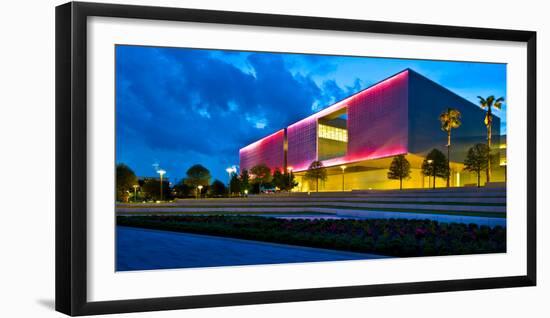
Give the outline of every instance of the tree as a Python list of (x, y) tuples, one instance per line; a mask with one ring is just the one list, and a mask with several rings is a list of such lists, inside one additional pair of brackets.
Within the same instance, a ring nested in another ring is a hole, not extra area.
[(133, 186), (138, 184), (137, 178), (134, 172), (130, 167), (123, 163), (116, 164), (116, 200), (119, 201), (128, 202), (129, 197), (129, 193), (133, 190)]
[[(492, 111), (492, 107), (497, 109), (501, 109), (504, 98), (500, 97), (496, 99), (492, 94), (486, 98), (480, 96), (476, 96), (478, 97), (481, 108), (487, 109), (486, 115), (484, 121), (485, 126), (486, 124), (487, 130), (487, 145), (490, 152), (492, 145), (491, 146), (492, 133), (492, 122), (493, 118)], [(491, 174), (491, 164), (489, 156), (487, 162), (486, 172), (487, 182), (490, 182)]]
[(472, 147), (468, 150), (466, 158), (464, 162), (464, 169), (468, 171), (475, 172), (477, 175), (477, 184), (480, 188), (480, 179), (481, 171), (487, 168), (488, 162), (490, 162), (490, 153), (489, 148), (486, 144), (478, 143)]
[(227, 193), (227, 189), (223, 182), (222, 182), (219, 180), (215, 180), (212, 184), (209, 190), (211, 196), (215, 197), (219, 197), (223, 196)]
[(180, 198), (184, 198), (191, 197), (194, 190), (195, 189), (187, 184), (186, 185), (185, 179), (181, 179), (174, 187), (174, 189), (176, 197)]
[(202, 186), (205, 187), (209, 185), (211, 177), (209, 170), (203, 166), (199, 164), (195, 164), (188, 169), (186, 173), (188, 177), (185, 179), (185, 183), (190, 186), (198, 192), (198, 186)]
[(230, 194), (240, 193), (241, 191), (241, 181), (238, 174), (234, 173), (232, 173), (229, 185), (229, 190)]
[(409, 179), (411, 170), (410, 168), (410, 164), (404, 155), (399, 155), (394, 157), (392, 161), (387, 175), (389, 179), (400, 180), (400, 190), (402, 190), (402, 179)]
[(422, 164), (422, 173), (425, 175), (432, 176), (434, 180), (433, 181), (433, 187), (435, 190), (435, 178), (438, 177), (443, 178), (447, 178), (449, 174), (449, 169), (446, 156), (438, 149), (432, 149), (428, 154), (424, 160)]
[(261, 192), (260, 185), (259, 183), (251, 183), (250, 188), (250, 193), (257, 194), (259, 194)]
[(239, 177), (240, 185), (240, 189), (241, 193), (246, 194), (250, 189), (250, 177), (248, 172), (249, 171), (245, 169), (241, 171), (241, 175)]
[(281, 190), (283, 190), (285, 187), (286, 186), (285, 177), (278, 168), (276, 168), (273, 173), (273, 176), (272, 181), (274, 186)]
[[(441, 113), (439, 118), (441, 123), (441, 129), (447, 133), (447, 160), (448, 170), (450, 171), (450, 159), (451, 137), (451, 130), (457, 128), (461, 127), (461, 114), (459, 110), (452, 108), (448, 108), (442, 113)], [(450, 172), (447, 176), (447, 187), (450, 187)]]
[(291, 190), (299, 184), (295, 181), (295, 177), (292, 171), (285, 171), (283, 174), (279, 169), (275, 169), (274, 173), (273, 174), (273, 185), (283, 191), (289, 191)]
[(198, 199), (203, 197), (210, 193), (210, 185), (206, 185), (208, 186), (202, 186), (202, 188), (198, 188), (201, 186), (197, 186), (197, 187), (195, 190), (195, 197)]
[(288, 171), (290, 172), (285, 172), (283, 175), (284, 185), (283, 190), (289, 191), (289, 193), (292, 189), (298, 185), (298, 183), (295, 179), (295, 177), (292, 171)]
[[(144, 193), (145, 198), (149, 200), (160, 200), (160, 180), (157, 178), (146, 178), (143, 182), (142, 189)], [(162, 195), (163, 199), (169, 199), (171, 196), (171, 191), (170, 186), (168, 180), (163, 180)]]
[(316, 184), (316, 192), (318, 192), (318, 186), (319, 180), (325, 181), (327, 178), (327, 174), (326, 170), (321, 161), (313, 161), (308, 168), (304, 176), (307, 180), (315, 180)]
[(260, 193), (263, 185), (272, 181), (271, 169), (265, 164), (262, 163), (257, 165), (252, 168), (251, 168), (250, 172), (253, 176), (253, 183), (254, 183), (259, 185), (259, 189)]

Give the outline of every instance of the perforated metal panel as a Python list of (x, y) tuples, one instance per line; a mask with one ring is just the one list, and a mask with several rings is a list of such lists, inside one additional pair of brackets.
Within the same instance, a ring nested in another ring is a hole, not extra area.
[(348, 153), (345, 161), (355, 161), (385, 157), (407, 152), (408, 116), (408, 70), (399, 74), (380, 83), (354, 96), (348, 101)]
[(248, 170), (258, 164), (265, 164), (272, 169), (278, 168), (283, 170), (284, 166), (284, 128), (275, 133), (257, 141), (239, 150), (240, 164), (240, 170)]
[(287, 157), (287, 163), (296, 171), (304, 170), (308, 168), (311, 162), (317, 159), (317, 117), (312, 117), (290, 126), (287, 129), (288, 150)]

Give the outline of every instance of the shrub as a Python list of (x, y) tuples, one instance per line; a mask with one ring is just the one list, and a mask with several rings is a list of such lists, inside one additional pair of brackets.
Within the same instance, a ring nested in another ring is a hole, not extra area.
[(506, 252), (506, 229), (499, 226), (492, 228), (485, 226), (479, 227), (475, 224), (443, 223), (427, 220), (387, 219), (357, 220), (337, 220), (281, 219), (269, 217), (216, 215), (199, 216), (117, 216), (117, 225), (214, 235), (280, 243), (386, 255), (401, 257), (491, 253)]

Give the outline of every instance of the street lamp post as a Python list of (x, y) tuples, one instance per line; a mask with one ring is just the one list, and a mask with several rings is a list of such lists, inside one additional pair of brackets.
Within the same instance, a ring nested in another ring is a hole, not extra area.
[(236, 168), (234, 167), (228, 167), (226, 170), (226, 171), (228, 174), (228, 198), (231, 194), (231, 190), (230, 189), (232, 173), (234, 173), (236, 172)]
[(134, 191), (134, 202), (137, 203), (137, 188), (140, 186), (138, 185), (133, 185)]
[(339, 167), (342, 169), (342, 191), (345, 191), (345, 170), (347, 167), (346, 165), (343, 165)]
[[(428, 164), (430, 164), (432, 168), (433, 174), (433, 189), (435, 189), (435, 165), (433, 160), (432, 159), (428, 159), (430, 160), (427, 160)], [(430, 179), (429, 180), (430, 182)]]
[(507, 183), (507, 161), (505, 160), (503, 160), (500, 164), (501, 168), (502, 166), (504, 170), (505, 183)]
[(197, 199), (200, 198), (202, 189), (203, 187), (204, 186), (200, 185), (197, 187), (198, 189)]
[(163, 191), (163, 176), (166, 172), (167, 171), (161, 169), (156, 172), (159, 173), (160, 177), (160, 201), (162, 201), (163, 197), (162, 199)]

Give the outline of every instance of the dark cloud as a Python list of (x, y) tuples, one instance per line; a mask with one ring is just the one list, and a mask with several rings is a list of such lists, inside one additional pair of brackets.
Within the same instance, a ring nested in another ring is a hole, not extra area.
[[(160, 165), (175, 167), (174, 176), (181, 177), (189, 166), (199, 161), (210, 168), (216, 176), (222, 177), (226, 166), (238, 163), (238, 150), (245, 145), (304, 117), (312, 113), (312, 105), (325, 106), (359, 88), (341, 88), (333, 81), (324, 82), (320, 87), (313, 81), (310, 75), (292, 74), (282, 55), (269, 53), (248, 53), (241, 56), (252, 72), (225, 61), (227, 53), (217, 54), (204, 50), (118, 46), (116, 60), (117, 159), (135, 167), (139, 174), (150, 174), (152, 161), (159, 161)], [(240, 58), (233, 51), (231, 58)], [(140, 151), (144, 156), (139, 156), (135, 151)]]

